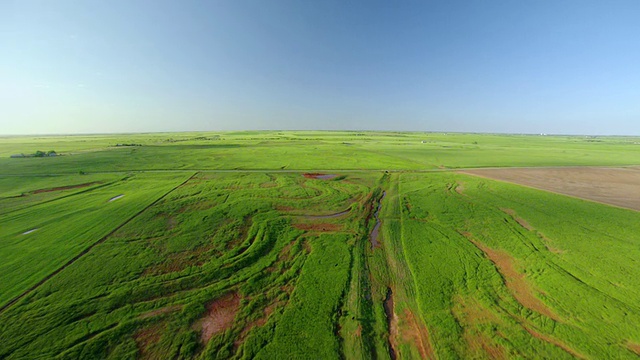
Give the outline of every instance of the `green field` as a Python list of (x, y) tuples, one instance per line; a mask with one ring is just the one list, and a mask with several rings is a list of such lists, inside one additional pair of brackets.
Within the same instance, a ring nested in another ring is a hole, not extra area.
[[(639, 212), (454, 172), (461, 168), (551, 166), (624, 166), (640, 164), (640, 138), (420, 133), (271, 131), (267, 132), (140, 134), (0, 138), (0, 359), (62, 358), (67, 359), (228, 359), (384, 359), (637, 358), (640, 354), (640, 218)], [(12, 154), (31, 153), (54, 150), (61, 156), (10, 158)], [(334, 176), (316, 178), (315, 172)]]

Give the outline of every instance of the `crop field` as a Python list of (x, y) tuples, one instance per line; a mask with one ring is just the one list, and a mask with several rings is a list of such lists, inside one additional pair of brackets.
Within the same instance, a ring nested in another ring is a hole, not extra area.
[[(627, 204), (638, 203), (640, 193), (634, 187), (640, 150), (637, 138), (413, 133), (307, 132), (265, 132), (147, 134), (0, 138), (0, 359), (418, 359), (563, 359), (638, 358), (640, 347), (640, 213), (608, 198), (626, 198)], [(13, 158), (9, 155), (55, 150), (58, 156)]]

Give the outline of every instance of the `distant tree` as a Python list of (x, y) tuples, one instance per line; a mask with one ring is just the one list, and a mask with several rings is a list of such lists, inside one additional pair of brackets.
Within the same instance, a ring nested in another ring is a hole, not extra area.
[(47, 156), (55, 156), (57, 155), (56, 151), (52, 150), (51, 150), (47, 152)]
[(39, 150), (35, 152), (34, 156), (37, 157), (43, 157), (47, 154), (44, 152)]

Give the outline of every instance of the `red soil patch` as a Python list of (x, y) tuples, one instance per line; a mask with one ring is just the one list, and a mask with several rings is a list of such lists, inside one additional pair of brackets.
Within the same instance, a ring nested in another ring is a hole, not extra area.
[(151, 347), (159, 341), (166, 327), (166, 323), (161, 322), (137, 331), (133, 336), (139, 351), (137, 358), (140, 359), (153, 359), (158, 357), (150, 351), (150, 347)]
[(566, 352), (577, 358), (582, 359), (586, 359), (586, 357), (568, 346), (562, 342), (556, 339), (544, 334), (542, 334), (525, 326), (523, 327), (528, 333), (537, 338), (560, 348)]
[(509, 215), (521, 226), (526, 229), (530, 231), (535, 231), (535, 229), (525, 220), (517, 216), (515, 211), (512, 209), (503, 208), (501, 210)]
[(418, 321), (413, 313), (406, 308), (401, 319), (400, 334), (404, 342), (412, 343), (416, 344), (422, 359), (436, 359), (436, 357), (431, 344), (428, 331), (426, 327)]
[(342, 230), (342, 226), (337, 224), (327, 223), (299, 223), (292, 226), (297, 229), (308, 231), (325, 232), (336, 232)]
[(640, 171), (627, 168), (571, 167), (573, 168), (534, 168), (512, 169), (479, 169), (460, 171), (464, 173), (508, 182), (580, 198), (640, 211)]
[(461, 195), (465, 195), (466, 196), (465, 192), (464, 194), (465, 189), (464, 184), (460, 183), (457, 183), (455, 189), (456, 192)]
[(507, 359), (509, 358), (504, 348), (492, 342), (490, 338), (485, 335), (478, 335), (477, 339), (480, 345), (486, 354), (492, 359)]
[(65, 186), (59, 187), (49, 188), (36, 190), (31, 193), (33, 194), (43, 193), (50, 192), (59, 191), (87, 187), (95, 184), (99, 184), (101, 182), (89, 182), (91, 183), (86, 183), (82, 184)]
[(355, 331), (354, 334), (355, 337), (361, 337), (362, 335), (362, 325), (360, 324), (358, 324), (358, 326)]
[(280, 290), (284, 293), (291, 295), (295, 288), (292, 284), (288, 284), (280, 287)]
[(201, 341), (206, 344), (215, 334), (222, 332), (232, 327), (236, 315), (240, 306), (240, 297), (235, 293), (231, 293), (220, 298), (212, 302), (207, 305), (207, 314), (193, 325), (193, 329), (201, 332)]
[(302, 244), (304, 248), (308, 255), (309, 254), (310, 254), (312, 250), (312, 248), (310, 243), (307, 238), (302, 242)]
[(476, 354), (480, 353), (480, 354), (484, 353), (491, 359), (507, 359), (509, 358), (504, 348), (496, 344), (492, 341), (490, 337), (485, 334), (476, 332), (465, 331), (463, 336), (468, 345), (470, 350), (474, 351)]
[(465, 323), (470, 324), (498, 324), (503, 322), (495, 313), (489, 310), (489, 309), (474, 298), (464, 298), (460, 296), (456, 296), (454, 299), (455, 306), (454, 307), (454, 315)]
[(350, 213), (351, 209), (346, 210), (335, 213), (322, 215), (306, 215), (305, 218), (310, 219), (322, 219), (337, 218), (345, 215)]
[(454, 315), (459, 322), (463, 324), (463, 336), (470, 350), (477, 354), (484, 353), (493, 359), (507, 359), (508, 357), (504, 348), (496, 343), (488, 336), (475, 330), (479, 326), (490, 324), (498, 324), (502, 322), (497, 315), (489, 310), (474, 298), (463, 298), (459, 296), (454, 298), (455, 305), (453, 311)]
[(632, 351), (636, 354), (640, 356), (640, 344), (637, 344), (635, 343), (630, 342), (626, 345), (628, 349)]
[(514, 297), (522, 306), (546, 316), (556, 321), (561, 321), (558, 316), (553, 313), (541, 300), (536, 297), (530, 285), (525, 279), (525, 275), (519, 272), (514, 265), (514, 261), (510, 254), (503, 251), (491, 249), (473, 238), (468, 232), (462, 234), (484, 253), (486, 257), (492, 261), (502, 276), (507, 288)]
[(326, 180), (331, 179), (337, 177), (337, 175), (333, 174), (312, 173), (304, 173), (303, 175), (305, 178), (316, 179)]

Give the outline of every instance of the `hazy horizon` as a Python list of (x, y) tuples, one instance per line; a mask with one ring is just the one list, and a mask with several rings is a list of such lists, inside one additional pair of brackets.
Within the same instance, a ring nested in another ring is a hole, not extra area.
[(397, 131), (572, 135), (640, 135), (640, 42), (640, 24), (636, 18), (640, 3), (630, 1), (594, 2), (575, 1), (526, 3), (501, 1), (467, 3), (462, 1), (394, 4), (383, 2), (317, 2), (276, 1), (266, 4), (257, 0), (178, 3), (173, 1), (54, 2), (25, 0), (0, 3), (0, 103), (1, 135), (94, 134), (207, 131), (277, 130)]

